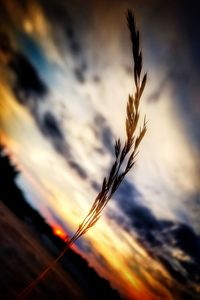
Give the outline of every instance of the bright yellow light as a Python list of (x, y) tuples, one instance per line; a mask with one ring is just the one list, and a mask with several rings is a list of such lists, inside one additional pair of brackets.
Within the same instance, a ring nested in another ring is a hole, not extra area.
[(53, 233), (65, 241), (67, 240), (67, 237), (64, 231), (64, 230), (59, 227), (55, 227), (57, 226), (53, 227)]

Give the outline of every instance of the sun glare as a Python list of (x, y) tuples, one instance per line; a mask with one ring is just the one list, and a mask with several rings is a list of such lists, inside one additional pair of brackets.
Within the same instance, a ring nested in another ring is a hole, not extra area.
[(65, 242), (67, 240), (67, 236), (63, 229), (59, 227), (53, 227), (53, 233), (57, 236), (64, 240)]

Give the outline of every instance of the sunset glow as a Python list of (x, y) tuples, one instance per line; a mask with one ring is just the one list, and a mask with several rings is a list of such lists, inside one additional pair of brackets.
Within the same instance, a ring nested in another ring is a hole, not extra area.
[(55, 235), (56, 235), (65, 241), (67, 241), (67, 237), (64, 231), (62, 231), (64, 230), (58, 227), (53, 227), (53, 231)]

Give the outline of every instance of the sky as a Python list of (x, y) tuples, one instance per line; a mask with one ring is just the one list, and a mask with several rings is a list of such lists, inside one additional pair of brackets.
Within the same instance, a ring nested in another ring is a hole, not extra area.
[(12, 0), (0, 2), (0, 137), (21, 173), (18, 183), (29, 202), (43, 214), (49, 223), (60, 226), (71, 236), (88, 212), (114, 159), (114, 143), (116, 138), (125, 139), (125, 125), (126, 103), (129, 94), (134, 92), (133, 65), (130, 39), (125, 15), (128, 8), (133, 10), (140, 33), (143, 56), (143, 68), (148, 74), (147, 84), (141, 103), (141, 116), (146, 114), (148, 121), (148, 130), (142, 142), (136, 164), (108, 205), (96, 225), (83, 237), (76, 244), (80, 252), (97, 271), (100, 275), (109, 280), (125, 299), (148, 300), (181, 300), (200, 299), (200, 226), (199, 222), (200, 208), (200, 102), (199, 98), (200, 32), (198, 21), (198, 1), (160, 1), (156, 0), (132, 1), (85, 1), (37, 0), (23, 1)]

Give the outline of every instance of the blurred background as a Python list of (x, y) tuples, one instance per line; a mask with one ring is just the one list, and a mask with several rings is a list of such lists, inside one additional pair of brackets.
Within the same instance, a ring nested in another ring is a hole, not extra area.
[[(82, 238), (71, 249), (84, 260), (94, 273), (108, 281), (113, 290), (113, 299), (123, 298), (140, 300), (169, 299), (200, 299), (200, 226), (199, 222), (200, 208), (200, 102), (199, 98), (200, 32), (197, 1), (160, 1), (156, 0), (134, 1), (111, 1), (11, 0), (0, 2), (0, 127), (1, 149), (1, 199), (29, 227), (26, 238), (35, 225), (35, 216), (30, 209), (42, 216), (44, 224), (50, 224), (53, 233), (63, 241), (73, 234), (87, 213), (100, 189), (103, 177), (107, 174), (114, 158), (114, 143), (116, 138), (125, 139), (125, 120), (127, 95), (134, 92), (133, 63), (130, 38), (126, 20), (126, 12), (128, 8), (133, 10), (141, 36), (144, 70), (149, 75), (141, 104), (141, 116), (148, 115), (148, 131), (142, 143), (136, 164), (106, 208), (99, 222)], [(0, 291), (6, 300), (12, 295), (7, 293), (5, 288), (13, 283), (13, 296), (28, 280), (22, 279), (16, 287), (10, 277), (13, 270), (0, 266), (1, 280)], [(70, 258), (64, 269), (70, 268), (75, 282), (80, 277), (77, 285), (85, 287), (84, 276), (79, 274), (79, 264), (70, 267)], [(47, 240), (46, 231), (42, 238), (43, 245), (55, 255), (54, 242)], [(0, 245), (2, 260), (7, 256)], [(9, 245), (16, 251), (16, 245), (13, 240)], [(97, 299), (93, 293), (85, 298)], [(15, 230), (23, 231), (18, 222)], [(22, 194), (27, 204), (20, 202)], [(40, 299), (47, 299), (44, 291)], [(59, 297), (66, 295), (64, 288)], [(8, 211), (4, 211), (4, 223)], [(22, 243), (19, 252), (26, 246)], [(82, 299), (75, 295), (71, 298)], [(87, 287), (87, 294), (92, 287)], [(26, 267), (30, 264), (27, 258)]]

